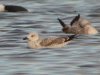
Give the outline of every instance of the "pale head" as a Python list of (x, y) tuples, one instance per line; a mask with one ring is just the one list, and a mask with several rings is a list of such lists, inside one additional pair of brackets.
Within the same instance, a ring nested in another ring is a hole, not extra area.
[(0, 5), (0, 10), (1, 12), (5, 11), (5, 5), (1, 4)]
[(30, 33), (29, 34), (27, 37), (29, 41), (37, 41), (39, 39), (39, 35), (36, 33), (32, 33), (34, 32)]

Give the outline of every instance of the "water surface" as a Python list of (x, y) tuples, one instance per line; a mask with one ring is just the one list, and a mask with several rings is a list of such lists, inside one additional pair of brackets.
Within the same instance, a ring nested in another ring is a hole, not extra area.
[(98, 0), (94, 1), (94, 0), (48, 0), (9, 0), (1, 0), (0, 3), (7, 4), (15, 4), (20, 5), (27, 8), (30, 11), (27, 13), (15, 13), (1, 12), (0, 15), (0, 75), (100, 75), (100, 34), (94, 35), (81, 35), (78, 37), (71, 43), (62, 48), (50, 49), (31, 49), (27, 47), (27, 45), (26, 41), (22, 40), (29, 32), (37, 32), (43, 37), (55, 36), (59, 36), (66, 35), (61, 31), (61, 27), (57, 20), (58, 17), (63, 19), (66, 23), (69, 23), (73, 18), (75, 16), (79, 13), (85, 18), (89, 19), (92, 23), (93, 27), (94, 26), (100, 31), (100, 5), (99, 6), (100, 1)]

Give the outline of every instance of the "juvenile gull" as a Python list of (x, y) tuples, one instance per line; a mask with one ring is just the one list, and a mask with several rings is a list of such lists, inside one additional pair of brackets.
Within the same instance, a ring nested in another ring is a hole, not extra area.
[(98, 32), (91, 24), (89, 21), (79, 16), (81, 15), (79, 13), (71, 22), (69, 25), (65, 24), (62, 20), (58, 18), (59, 23), (60, 23), (63, 28), (62, 29), (63, 32), (67, 33), (80, 34), (97, 34)]
[(72, 35), (64, 37), (54, 37), (44, 38), (40, 38), (38, 34), (36, 33), (28, 33), (30, 34), (26, 37), (22, 39), (24, 40), (28, 40), (28, 46), (31, 48), (58, 48), (62, 47), (67, 44), (73, 39), (74, 39), (76, 35)]
[(25, 8), (21, 6), (13, 5), (8, 5), (0, 4), (0, 12), (27, 12), (29, 11)]

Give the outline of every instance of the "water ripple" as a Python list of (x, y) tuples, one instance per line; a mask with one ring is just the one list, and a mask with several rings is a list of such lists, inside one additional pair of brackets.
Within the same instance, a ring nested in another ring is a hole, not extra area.
[(88, 1), (82, 0), (83, 1), (77, 0), (57, 0), (59, 1), (53, 0), (16, 0), (18, 1), (10, 0), (1, 0), (1, 3), (6, 4), (14, 4), (19, 5), (25, 7), (30, 11), (26, 13), (15, 13), (1, 12), (0, 15), (0, 64), (0, 74), (3, 75), (66, 75), (64, 74), (73, 75), (99, 75), (100, 73), (100, 47), (100, 33), (96, 35), (80, 35), (75, 38), (71, 43), (62, 48), (50, 49), (51, 48), (37, 49), (30, 49), (27, 45), (26, 41), (22, 40), (22, 38), (26, 36), (30, 32), (39, 32), (39, 33), (42, 37), (61, 36), (65, 36), (69, 34), (66, 34), (61, 31), (61, 27), (58, 22), (57, 19), (58, 17), (69, 23), (73, 18), (75, 16), (79, 13), (85, 18), (89, 19), (96, 28), (100, 31), (100, 25), (99, 27), (100, 22), (100, 18), (99, 9), (100, 5), (95, 4), (91, 4), (92, 2), (93, 1), (97, 3), (100, 1), (96, 1), (92, 0), (89, 3), (89, 0)]

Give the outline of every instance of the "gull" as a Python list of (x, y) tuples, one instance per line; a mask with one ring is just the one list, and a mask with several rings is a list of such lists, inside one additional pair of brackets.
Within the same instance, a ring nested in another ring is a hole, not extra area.
[(0, 12), (27, 12), (29, 11), (25, 8), (21, 6), (13, 5), (8, 5), (0, 4)]
[(39, 33), (30, 32), (32, 33), (29, 33), (27, 37), (23, 38), (23, 40), (27, 40), (28, 42), (28, 46), (31, 48), (59, 48), (63, 47), (67, 44), (73, 39), (74, 39), (76, 35), (72, 35), (64, 37), (53, 37), (43, 38), (39, 38), (41, 37), (37, 34)]
[(75, 17), (71, 22), (69, 25), (65, 24), (59, 17), (58, 20), (62, 27), (62, 31), (65, 33), (69, 33), (78, 34), (96, 34), (99, 32), (95, 29), (97, 28), (94, 28), (91, 24), (91, 22), (86, 19), (83, 18), (79, 16), (81, 15), (79, 14), (76, 16)]

